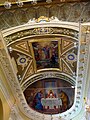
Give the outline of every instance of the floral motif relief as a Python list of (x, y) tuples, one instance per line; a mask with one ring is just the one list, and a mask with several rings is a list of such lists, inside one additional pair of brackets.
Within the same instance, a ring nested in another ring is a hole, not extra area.
[(21, 31), (17, 33), (15, 33), (4, 38), (5, 41), (7, 45), (10, 44), (14, 41), (17, 41), (15, 40), (28, 36), (26, 37), (35, 35), (39, 36), (37, 35), (45, 35), (49, 34), (52, 35), (50, 34), (57, 35), (55, 34), (60, 35), (61, 34), (67, 36), (72, 37), (76, 39), (78, 39), (78, 32), (74, 30), (66, 28), (62, 28), (58, 27), (60, 28), (53, 27), (55, 28), (51, 27), (38, 27), (40, 28), (36, 28), (27, 30)]

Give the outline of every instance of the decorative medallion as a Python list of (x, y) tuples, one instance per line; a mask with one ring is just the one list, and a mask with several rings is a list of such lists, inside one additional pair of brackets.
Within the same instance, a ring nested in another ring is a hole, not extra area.
[(75, 62), (77, 59), (75, 54), (73, 53), (67, 53), (66, 56), (66, 60), (69, 62)]
[(52, 34), (53, 32), (53, 28), (43, 27), (39, 28), (36, 28), (32, 30), (32, 33), (39, 35), (39, 34), (43, 35), (41, 34)]
[(28, 63), (28, 58), (24, 55), (17, 54), (19, 55), (19, 56), (17, 60), (17, 64), (21, 66), (22, 66), (22, 70), (24, 70), (25, 66), (26, 67)]

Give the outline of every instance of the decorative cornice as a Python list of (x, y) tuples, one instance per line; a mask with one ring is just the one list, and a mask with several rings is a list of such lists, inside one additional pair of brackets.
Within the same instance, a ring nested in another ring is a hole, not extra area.
[(67, 28), (63, 28), (59, 27), (61, 28), (53, 27), (55, 28), (51, 27), (38, 27), (40, 28), (36, 28), (24, 30), (14, 33), (5, 37), (4, 39), (7, 45), (11, 44), (13, 42), (17, 41), (19, 39), (25, 38), (27, 35), (27, 39), (29, 35), (31, 37), (37, 36), (48, 35), (63, 36), (67, 36), (72, 38), (78, 40), (78, 32), (75, 30)]
[(76, 80), (68, 75), (63, 73), (60, 73), (60, 71), (56, 71), (58, 72), (51, 70), (50, 72), (50, 70), (47, 72), (43, 72), (45, 71), (38, 73), (37, 73), (33, 75), (24, 82), (21, 84), (21, 87), (23, 91), (30, 85), (39, 80), (41, 80), (47, 78), (59, 78), (66, 81), (70, 83), (74, 86), (75, 86), (76, 82)]

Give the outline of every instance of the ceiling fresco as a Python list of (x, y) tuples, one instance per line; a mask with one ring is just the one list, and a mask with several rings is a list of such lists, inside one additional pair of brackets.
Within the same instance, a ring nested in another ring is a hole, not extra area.
[(72, 88), (72, 84), (68, 83), (69, 82), (64, 81), (61, 79), (50, 78), (46, 78), (36, 82), (29, 86), (28, 87), (24, 92), (25, 97), (27, 102), (29, 106), (30, 107), (34, 110), (37, 110), (35, 111), (40, 112), (44, 114), (56, 114), (64, 112), (71, 108), (74, 102), (74, 98), (75, 90), (73, 86)]
[[(81, 39), (79, 39), (79, 29), (73, 29), (71, 26), (75, 25), (72, 23), (66, 27), (62, 25), (62, 21), (66, 22), (82, 23), (78, 25), (80, 25), (85, 22), (90, 22), (90, 2), (74, 2), (74, 3), (70, 1), (66, 3), (58, 1), (53, 0), (53, 3), (47, 4), (45, 0), (42, 5), (40, 1), (37, 5), (31, 5), (31, 1), (30, 4), (26, 3), (21, 7), (13, 4), (8, 10), (3, 7), (5, 6), (0, 6), (0, 29), (4, 35), (4, 40), (1, 46), (0, 55), (0, 65), (4, 71), (5, 75), (8, 80), (8, 84), (13, 88), (13, 93), (15, 97), (16, 101), (20, 105), (17, 105), (22, 112), (31, 119), (35, 120), (39, 119), (41, 120), (46, 119), (44, 120), (55, 119), (72, 119), (82, 110), (84, 93), (83, 94), (83, 89), (85, 89), (85, 85), (87, 65), (88, 43), (90, 37), (87, 31), (89, 28), (82, 25), (81, 30)], [(63, 92), (66, 98), (66, 104), (62, 103), (64, 99), (61, 99)], [(41, 100), (39, 106), (36, 98), (40, 97), (43, 97), (38, 100)], [(56, 24), (53, 28), (53, 24), (51, 22)], [(47, 24), (47, 27), (41, 26)], [(60, 22), (61, 26), (57, 26)], [(23, 26), (20, 28), (19, 30), (19, 26)], [(53, 99), (49, 105), (51, 99)], [(46, 114), (40, 114), (44, 112)], [(57, 118), (55, 115), (53, 114), (57, 114)], [(47, 104), (44, 103), (47, 102)], [(74, 100), (75, 97), (75, 102)]]
[[(83, 89), (85, 89), (87, 71), (88, 55), (89, 47), (90, 31), (90, 27), (82, 25), (85, 22), (90, 22), (90, 2), (60, 3), (61, 4), (56, 3), (48, 4), (42, 5), (44, 4), (32, 5), (26, 4), (22, 7), (18, 7), (13, 5), (8, 11), (2, 6), (0, 9), (0, 29), (2, 32), (4, 39), (1, 34), (0, 39), (0, 67), (4, 72), (8, 83), (13, 90), (12, 92), (18, 105), (19, 110), (31, 119), (36, 120), (38, 119), (43, 120), (43, 119), (48, 120), (52, 119), (54, 120), (69, 119), (74, 119), (78, 113), (82, 111), (83, 107), (84, 99), (83, 101), (84, 96)], [(54, 105), (55, 103), (45, 106), (45, 100), (49, 100), (52, 98), (54, 102), (58, 99), (62, 97), (62, 90), (65, 96), (66, 94), (67, 101), (70, 100), (70, 107), (68, 102), (65, 109), (63, 109), (62, 102), (60, 102), (61, 105), (59, 109)], [(42, 97), (43, 107), (45, 111), (44, 112), (49, 115), (42, 114), (42, 110), (37, 112), (37, 104), (33, 105), (34, 101), (38, 95), (42, 94), (42, 92), (44, 97)], [(55, 109), (55, 111), (49, 112), (50, 107)], [(66, 22), (75, 22), (73, 23), (64, 23), (64, 25), (62, 21)], [(78, 25), (74, 23), (82, 23)], [(57, 116), (53, 115), (57, 113)], [(80, 37), (79, 35), (80, 32)], [(75, 102), (74, 100), (75, 97)]]
[[(85, 77), (86, 70), (88, 47), (89, 36), (87, 41), (87, 32), (86, 32), (88, 28), (85, 29), (84, 34), (81, 30), (82, 34), (81, 38), (79, 43), (78, 37), (79, 37), (78, 29), (73, 30), (75, 29), (65, 28), (60, 26), (57, 28), (58, 27), (48, 27), (42, 26), (41, 22), (39, 25), (41, 24), (41, 28), (33, 25), (34, 28), (30, 27), (32, 26), (25, 25), (26, 28), (22, 29), (18, 27), (19, 28), (10, 29), (10, 33), (9, 34), (9, 29), (5, 31), (2, 31), (4, 37), (4, 41), (2, 42), (4, 45), (5, 49), (1, 48), (0, 53), (0, 64), (4, 70), (6, 76), (8, 80), (8, 83), (16, 90), (14, 91), (16, 100), (20, 103), (20, 107), (19, 107), (21, 111), (23, 110), (25, 115), (32, 119), (36, 120), (37, 116), (42, 120), (44, 116), (46, 120), (51, 119), (52, 117), (56, 119), (56, 116), (52, 115), (53, 116), (49, 116), (38, 113), (32, 109), (30, 109), (26, 103), (23, 93), (28, 87), (32, 85), (36, 82), (46, 78), (54, 80), (51, 78), (57, 79), (61, 78), (63, 82), (69, 82), (68, 84), (74, 85), (76, 88), (76, 97), (75, 95), (76, 100), (74, 106), (70, 109), (63, 113), (59, 114), (58, 115), (57, 119), (61, 118), (59, 117), (65, 118), (68, 120), (68, 115), (71, 120), (75, 115), (75, 114), (79, 113), (82, 108), (83, 99), (82, 96), (83, 92), (82, 92), (84, 84), (86, 79), (84, 79)], [(50, 60), (49, 63), (48, 67), (43, 65), (42, 62), (44, 59), (44, 63), (49, 60), (48, 59)], [(52, 55), (55, 55), (54, 59), (51, 59)], [(77, 62), (79, 62), (78, 67), (78, 73), (77, 70)], [(38, 67), (39, 62), (42, 66), (43, 67)], [(73, 27), (72, 23), (71, 26), (68, 22), (68, 26)], [(47, 22), (48, 26), (52, 24)], [(51, 64), (55, 62), (55, 66)], [(78, 49), (80, 50), (78, 54)], [(55, 25), (57, 25), (56, 22)]]
[(10, 55), (13, 66), (13, 67), (15, 70), (17, 77), (21, 82), (24, 81), (32, 75), (36, 73), (36, 72), (48, 70), (48, 69), (51, 70), (56, 70), (62, 72), (71, 76), (72, 77), (76, 75), (77, 61), (78, 42), (78, 41), (71, 38), (64, 37), (60, 36), (46, 36), (48, 37), (43, 36), (43, 37), (23, 39), (24, 40), (17, 41), (13, 43), (13, 42), (8, 45), (8, 47), (9, 55)]
[[(41, 16), (41, 17), (35, 20), (33, 24), (32, 23), (31, 25), (32, 21), (28, 21), (30, 22), (24, 26), (18, 26), (18, 28), (13, 28), (8, 31), (3, 31), (1, 32), (5, 32), (4, 37), (4, 41), (9, 59), (11, 65), (15, 76), (17, 80), (23, 95), (26, 90), (34, 84), (39, 83), (40, 79), (41, 81), (43, 80), (44, 82), (41, 82), (39, 85), (44, 83), (46, 80), (48, 78), (46, 85), (45, 86), (41, 86), (40, 90), (38, 85), (37, 86), (38, 91), (34, 94), (34, 90), (32, 93), (34, 97), (33, 98), (32, 104), (33, 104), (34, 99), (40, 96), (35, 96), (39, 94), (41, 97), (41, 87), (43, 92), (44, 98), (43, 96), (42, 101), (43, 105), (39, 104), (43, 109), (46, 114), (50, 115), (51, 113), (50, 111), (52, 107), (53, 114), (63, 113), (71, 108), (73, 104), (75, 90), (74, 89), (76, 85), (77, 67), (78, 55), (79, 39), (78, 41), (79, 35), (78, 28), (78, 24), (73, 25), (72, 23), (60, 23), (60, 22), (57, 17), (52, 17), (52, 19), (47, 18), (49, 17)], [(51, 98), (45, 97), (45, 91), (46, 89), (46, 94), (54, 95), (53, 99), (54, 103), (50, 107), (50, 109), (44, 109), (44, 102), (46, 99), (49, 104)], [(60, 102), (60, 104), (62, 103), (64, 98), (61, 100), (62, 93), (63, 94), (64, 94), (67, 100), (65, 101), (67, 102), (65, 106), (66, 108), (64, 110), (64, 106), (61, 105), (59, 109), (58, 107)], [(31, 106), (27, 109), (33, 110), (32, 111), (35, 112), (34, 110), (42, 110), (37, 112), (41, 114), (43, 110), (39, 109), (37, 104), (36, 102), (37, 105)], [(72, 98), (68, 95), (70, 94), (66, 92), (67, 90), (68, 88), (68, 92), (72, 93)], [(73, 99), (69, 107), (69, 105), (68, 100)], [(27, 95), (28, 94), (25, 94), (25, 98), (28, 104)], [(53, 106), (56, 101), (57, 106)], [(64, 83), (67, 83), (67, 86), (64, 86)], [(46, 87), (49, 86), (50, 90)], [(19, 89), (18, 87), (16, 91), (20, 90)], [(30, 99), (31, 95), (31, 93), (29, 97)], [(62, 102), (58, 101), (60, 99)], [(68, 29), (68, 25), (70, 25), (69, 27)], [(59, 79), (61, 79), (60, 83)], [(14, 86), (16, 87), (16, 83)], [(36, 88), (36, 86), (32, 87)], [(22, 97), (21, 93), (20, 96)], [(52, 94), (51, 92), (52, 89)], [(69, 92), (72, 91), (74, 92)]]

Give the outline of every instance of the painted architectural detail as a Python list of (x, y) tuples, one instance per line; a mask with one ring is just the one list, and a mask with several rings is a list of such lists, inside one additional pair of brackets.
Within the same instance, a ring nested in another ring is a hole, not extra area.
[[(19, 42), (17, 42), (13, 44), (12, 44), (9, 46), (8, 46), (10, 57), (11, 55), (12, 65), (15, 67), (13, 68), (17, 70), (15, 70), (16, 72), (17, 77), (19, 81), (20, 82), (22, 81), (20, 80), (26, 79), (24, 77), (28, 70), (30, 65), (32, 64), (32, 69), (33, 67), (33, 61), (32, 63), (33, 59), (31, 54), (31, 50), (29, 48), (28, 42), (26, 41), (22, 42), (24, 41), (17, 43)], [(32, 72), (33, 74), (34, 70), (34, 68)], [(12, 49), (13, 50), (10, 49), (11, 47)]]
[(65, 49), (72, 44), (73, 44), (73, 41), (68, 40), (66, 39), (67, 40), (62, 40), (62, 47), (63, 45), (62, 49), (64, 50)]
[[(61, 66), (63, 68), (63, 72), (66, 72), (68, 74), (72, 74), (70, 75), (76, 74), (77, 68), (76, 69), (77, 63), (77, 58), (78, 48), (74, 46), (76, 45), (73, 44), (76, 44), (76, 42), (75, 42), (71, 39), (72, 40), (63, 38), (61, 40), (60, 49), (61, 47), (60, 58), (60, 65), (64, 64), (63, 65), (63, 67)], [(78, 44), (78, 41), (77, 43)]]
[(34, 74), (34, 68), (32, 64), (33, 63), (31, 63), (29, 68), (28, 68), (24, 77), (24, 79), (26, 79), (30, 77), (30, 76)]
[(68, 74), (73, 75), (73, 71), (70, 69), (69, 68), (67, 64), (63, 61), (63, 65), (62, 63), (63, 67), (63, 72), (67, 73)]
[(17, 50), (18, 48), (27, 52), (29, 52), (28, 46), (27, 42), (21, 42), (18, 44), (16, 44)]
[[(36, 28), (32, 28), (27, 30), (23, 30), (10, 35), (8, 35), (5, 37), (8, 49), (11, 48), (12, 48), (13, 51), (11, 51), (10, 56), (14, 58), (14, 61), (16, 61), (17, 71), (21, 71), (21, 73), (19, 72), (16, 73), (17, 77), (21, 80), (22, 78), (22, 81), (31, 76), (31, 75), (39, 70), (43, 70), (49, 68), (55, 68), (63, 72), (64, 72), (73, 77), (73, 73), (77, 74), (76, 73), (77, 70), (75, 66), (77, 65), (76, 58), (78, 47), (77, 49), (74, 45), (76, 42), (78, 46), (78, 31), (71, 29), (60, 27), (40, 27)], [(64, 62), (65, 65), (63, 69), (62, 61), (64, 61)], [(48, 35), (52, 35), (50, 34), (54, 35), (52, 37), (48, 37)], [(36, 34), (39, 38), (37, 39), (35, 38)], [(28, 38), (23, 38), (27, 35)], [(12, 40), (12, 41), (8, 39), (7, 38), (13, 39)], [(29, 61), (31, 63), (32, 65), (29, 65)], [(66, 66), (68, 67), (65, 68), (65, 66)], [(73, 57), (73, 59), (70, 58)], [(26, 75), (25, 75), (26, 73), (28, 74)], [(16, 33), (16, 38), (15, 36)], [(76, 35), (77, 33), (77, 37)], [(13, 36), (14, 34), (14, 38)], [(30, 66), (30, 68), (28, 67)], [(26, 72), (28, 71), (28, 73)], [(18, 55), (15, 55), (16, 54)], [(31, 62), (32, 60), (32, 63)]]

